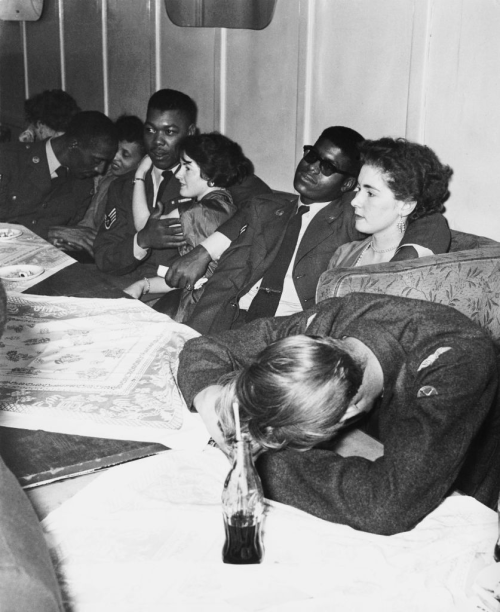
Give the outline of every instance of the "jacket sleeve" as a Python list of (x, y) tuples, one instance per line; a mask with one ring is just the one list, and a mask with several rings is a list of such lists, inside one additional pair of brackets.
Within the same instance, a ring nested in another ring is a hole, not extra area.
[(94, 254), (97, 267), (104, 272), (119, 275), (127, 274), (137, 268), (144, 260), (135, 259), (133, 248), (134, 244), (135, 228), (132, 213), (132, 199), (133, 181), (131, 176), (128, 175), (122, 179), (114, 181), (109, 188), (104, 221), (100, 227), (94, 243)]
[(408, 226), (398, 251), (391, 261), (400, 261), (419, 257), (416, 251), (411, 245), (415, 244), (429, 249), (434, 254), (448, 253), (451, 242), (451, 233), (447, 222), (444, 216), (439, 213), (434, 213), (411, 222)]
[(462, 339), (458, 335), (446, 342), (451, 348), (428, 366), (414, 364), (415, 373), (408, 377), (407, 366), (403, 367), (395, 385), (404, 388), (405, 395), (396, 407), (388, 397), (379, 410), (389, 410), (390, 421), (385, 435), (381, 435), (385, 454), (374, 462), (361, 457), (341, 457), (332, 451), (316, 449), (301, 453), (288, 450), (262, 455), (257, 464), (262, 478), (265, 495), (271, 499), (291, 505), (329, 521), (348, 525), (359, 530), (385, 535), (390, 535), (410, 529), (439, 504), (455, 483), (471, 442), (491, 407), (495, 397), (497, 377), (492, 346), (485, 338)]
[(188, 341), (181, 352), (178, 373), (178, 383), (187, 405), (191, 408), (194, 397), (201, 391), (211, 385), (217, 384), (222, 376), (235, 370), (243, 368), (252, 363), (258, 354), (268, 345), (278, 339), (303, 332), (307, 324), (308, 313), (298, 313), (289, 317), (258, 319), (246, 325), (239, 330), (228, 331), (212, 336), (201, 336)]

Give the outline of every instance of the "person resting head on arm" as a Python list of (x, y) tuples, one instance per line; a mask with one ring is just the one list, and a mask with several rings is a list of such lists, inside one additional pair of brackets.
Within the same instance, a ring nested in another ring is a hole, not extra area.
[[(244, 155), (240, 146), (225, 136), (214, 132), (189, 136), (182, 142), (180, 165), (175, 177), (180, 181), (180, 197), (177, 207), (165, 217), (180, 218), (185, 242), (178, 248), (180, 257), (191, 251), (237, 211), (227, 188), (242, 180), (250, 171), (251, 163)], [(150, 158), (145, 158), (137, 169), (134, 189), (133, 202), (134, 223), (137, 231), (142, 229), (150, 216), (147, 204), (144, 183), (144, 176), (151, 164)], [(167, 285), (163, 275), (140, 280), (127, 287), (124, 291), (136, 299), (148, 293), (161, 294), (169, 292), (174, 288)], [(199, 300), (202, 290), (188, 285), (182, 292), (180, 305), (175, 318), (180, 322), (186, 317), (191, 306)], [(204, 278), (211, 276), (216, 266), (216, 262), (211, 262)], [(162, 217), (163, 207), (160, 202), (153, 214)]]
[[(187, 405), (199, 413), (214, 441), (228, 453), (234, 434), (232, 402), (238, 402), (241, 421), (260, 453), (256, 462), (266, 498), (291, 505), (329, 521), (346, 524), (354, 528), (387, 535), (410, 529), (456, 488), (488, 504), (497, 502), (500, 479), (484, 477), (500, 470), (500, 439), (497, 432), (500, 412), (496, 399), (498, 376), (494, 346), (488, 334), (466, 316), (451, 307), (418, 300), (378, 294), (353, 293), (341, 298), (326, 298), (307, 311), (284, 317), (260, 318), (238, 329), (188, 340), (180, 355), (177, 381)], [(383, 455), (372, 461), (362, 456), (341, 456), (334, 451), (336, 433), (356, 418), (362, 427), (370, 426), (383, 446)]]
[[(355, 226), (358, 231), (371, 235), (367, 239), (342, 245), (333, 255), (328, 268), (358, 266), (388, 262), (394, 260), (409, 225), (418, 219), (423, 221), (427, 216), (431, 223), (425, 230), (437, 236), (450, 231), (442, 214), (444, 205), (450, 194), (448, 187), (453, 171), (449, 166), (442, 164), (434, 152), (428, 147), (402, 139), (383, 138), (378, 140), (368, 140), (360, 145), (362, 164), (356, 189), (357, 193), (351, 203), (355, 212)], [(413, 258), (435, 254), (429, 249), (417, 244), (405, 244), (405, 258)], [(428, 235), (429, 243), (433, 243), (432, 237)]]
[[(82, 220), (72, 227), (54, 226), (49, 229), (49, 241), (62, 250), (70, 252), (77, 251), (85, 251), (93, 257), (93, 243), (98, 230), (104, 219), (109, 186), (118, 177), (137, 168), (145, 152), (143, 137), (144, 123), (135, 115), (121, 115), (115, 122), (119, 138), (118, 149), (105, 175), (96, 178), (97, 186), (89, 207)], [(74, 253), (77, 259), (78, 254)]]

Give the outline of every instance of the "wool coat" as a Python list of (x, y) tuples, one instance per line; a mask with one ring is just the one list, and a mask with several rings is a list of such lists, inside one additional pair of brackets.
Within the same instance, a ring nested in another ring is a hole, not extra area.
[(178, 383), (188, 405), (192, 406), (193, 398), (206, 387), (217, 383), (222, 375), (249, 365), (266, 346), (279, 339), (299, 334), (337, 338), (355, 337), (372, 351), (383, 371), (383, 394), (367, 418), (378, 420), (378, 437), (384, 446), (383, 456), (373, 461), (360, 457), (342, 457), (330, 450), (317, 448), (304, 452), (289, 450), (263, 453), (257, 464), (266, 497), (293, 506), (329, 521), (345, 524), (360, 530), (389, 535), (410, 529), (431, 511), (456, 487), (485, 503), (496, 500), (500, 484), (500, 403), (498, 399), (498, 371), (496, 350), (488, 334), (464, 315), (450, 307), (424, 301), (374, 294), (353, 293), (345, 297), (324, 300), (309, 310), (287, 317), (259, 319), (239, 329), (212, 336), (203, 336), (187, 342), (180, 356)]

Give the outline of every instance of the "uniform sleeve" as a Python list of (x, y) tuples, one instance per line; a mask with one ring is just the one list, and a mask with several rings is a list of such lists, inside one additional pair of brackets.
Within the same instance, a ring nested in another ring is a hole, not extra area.
[(289, 317), (259, 319), (238, 330), (225, 332), (212, 336), (202, 336), (188, 341), (181, 352), (178, 373), (178, 383), (187, 405), (191, 408), (194, 397), (201, 391), (211, 385), (217, 384), (223, 375), (245, 367), (250, 364), (267, 345), (283, 337), (305, 332), (308, 318), (304, 313), (298, 313)]
[(341, 457), (330, 451), (316, 449), (303, 453), (291, 451), (263, 454), (258, 463), (266, 497), (294, 506), (328, 521), (345, 524), (363, 531), (389, 535), (410, 529), (439, 504), (455, 483), (472, 440), (493, 404), (497, 385), (497, 376), (492, 347), (486, 339), (464, 340), (456, 338), (449, 345), (450, 349), (439, 355), (437, 359), (413, 373), (408, 374), (403, 367), (394, 387), (403, 386), (405, 394), (397, 400), (387, 400), (379, 409), (387, 411), (388, 422), (381, 438), (384, 445), (384, 455), (373, 462), (360, 457)]
[(435, 213), (409, 223), (399, 249), (391, 261), (400, 261), (419, 257), (418, 250), (413, 247), (414, 244), (429, 250), (434, 254), (448, 253), (451, 242), (451, 233), (447, 222), (444, 216), (439, 213)]
[(134, 258), (134, 244), (135, 228), (132, 215), (132, 195), (133, 183), (131, 179), (122, 180), (114, 181), (109, 188), (104, 220), (100, 227), (94, 243), (94, 254), (97, 267), (104, 272), (119, 275), (127, 274), (139, 266), (144, 260)]

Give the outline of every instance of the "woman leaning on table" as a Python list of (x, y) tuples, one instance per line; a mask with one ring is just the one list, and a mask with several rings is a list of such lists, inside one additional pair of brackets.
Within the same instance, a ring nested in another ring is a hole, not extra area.
[[(367, 140), (361, 146), (362, 167), (358, 179), (357, 193), (351, 203), (355, 211), (355, 225), (357, 230), (370, 235), (367, 239), (346, 244), (338, 248), (331, 260), (328, 268), (359, 266), (389, 262), (397, 253), (407, 227), (415, 220), (427, 217), (432, 221), (432, 231), (439, 234), (450, 232), (445, 219), (440, 215), (444, 210), (444, 205), (450, 194), (447, 186), (454, 171), (448, 166), (442, 164), (434, 152), (428, 147), (402, 139), (383, 138), (378, 140)], [(435, 254), (430, 250), (417, 244), (412, 244), (413, 258)]]

